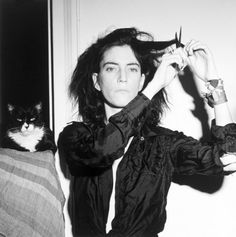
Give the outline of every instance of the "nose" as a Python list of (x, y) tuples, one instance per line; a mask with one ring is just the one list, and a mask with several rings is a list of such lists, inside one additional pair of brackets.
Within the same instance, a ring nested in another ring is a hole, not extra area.
[(123, 69), (121, 69), (118, 77), (118, 82), (125, 83), (123, 82), (127, 82), (127, 78), (126, 71)]
[(29, 124), (25, 122), (24, 125), (24, 126), (27, 130), (29, 126)]

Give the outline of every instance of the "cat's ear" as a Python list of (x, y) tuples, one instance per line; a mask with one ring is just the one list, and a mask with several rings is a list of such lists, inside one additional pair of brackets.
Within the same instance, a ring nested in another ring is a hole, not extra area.
[(42, 110), (42, 102), (40, 102), (36, 104), (35, 107), (39, 114)]
[(7, 106), (8, 108), (8, 110), (11, 114), (12, 112), (15, 108), (12, 104), (8, 104)]

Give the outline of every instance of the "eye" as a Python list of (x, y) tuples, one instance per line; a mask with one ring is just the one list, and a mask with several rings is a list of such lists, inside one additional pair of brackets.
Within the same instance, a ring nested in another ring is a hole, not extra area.
[(108, 67), (105, 69), (107, 72), (111, 72), (115, 70), (115, 68), (113, 67)]
[(128, 70), (131, 72), (135, 72), (135, 73), (140, 71), (139, 65), (138, 67), (135, 63), (135, 65), (129, 65)]
[(30, 121), (35, 121), (35, 118), (31, 118)]
[(133, 72), (138, 72), (138, 69), (136, 68), (130, 68), (130, 71)]
[(23, 120), (19, 118), (17, 118), (17, 121), (22, 122)]

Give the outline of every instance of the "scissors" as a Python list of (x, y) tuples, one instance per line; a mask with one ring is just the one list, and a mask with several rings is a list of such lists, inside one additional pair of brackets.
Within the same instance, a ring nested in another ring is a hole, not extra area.
[(176, 48), (183, 47), (184, 47), (184, 44), (181, 43), (182, 31), (182, 27), (180, 27), (179, 36), (179, 38), (176, 31), (175, 36)]
[[(183, 49), (184, 45), (184, 44), (181, 43), (182, 31), (182, 27), (180, 27), (179, 36), (179, 38), (177, 32), (175, 34), (175, 40), (176, 48), (182, 47)], [(179, 66), (175, 63), (173, 63), (173, 67), (178, 71), (182, 71), (183, 68), (179, 68)]]

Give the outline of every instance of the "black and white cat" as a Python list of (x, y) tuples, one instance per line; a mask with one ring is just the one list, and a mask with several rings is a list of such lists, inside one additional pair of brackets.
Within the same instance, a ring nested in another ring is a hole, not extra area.
[(13, 149), (21, 151), (28, 151), (32, 152), (50, 150), (55, 153), (57, 149), (52, 132), (49, 128), (45, 127), (44, 123), (42, 119), (42, 103), (40, 102), (35, 105), (27, 107), (28, 108), (13, 105), (8, 103), (8, 111), (9, 115), (8, 120), (8, 124), (6, 132), (2, 142), (2, 148), (8, 148)]

